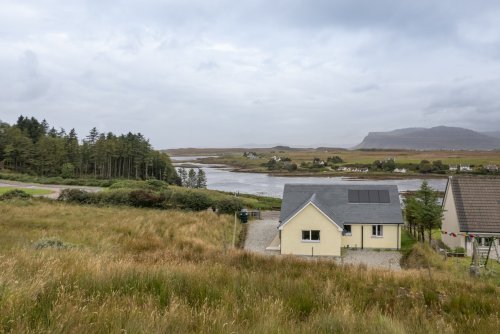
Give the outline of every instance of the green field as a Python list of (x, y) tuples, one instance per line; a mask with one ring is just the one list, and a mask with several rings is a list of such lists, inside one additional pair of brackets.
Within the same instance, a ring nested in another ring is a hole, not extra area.
[[(128, 208), (83, 206), (37, 200), (19, 201), (0, 201), (0, 332), (13, 333), (117, 333), (341, 333), (443, 333), (496, 332), (500, 325), (500, 284), (497, 277), (472, 278), (452, 261), (444, 261), (427, 248), (417, 245), (424, 262), (433, 267), (396, 272), (338, 265), (328, 261), (307, 261), (290, 257), (273, 257), (253, 255), (231, 247), (234, 217), (206, 211), (199, 213)], [(408, 263), (422, 262), (420, 257), (409, 257)], [(237, 225), (237, 236), (241, 227)]]
[(33, 195), (47, 195), (53, 192), (53, 191), (46, 189), (23, 188), (15, 187), (0, 187), (0, 195), (13, 190), (21, 190), (28, 194)]

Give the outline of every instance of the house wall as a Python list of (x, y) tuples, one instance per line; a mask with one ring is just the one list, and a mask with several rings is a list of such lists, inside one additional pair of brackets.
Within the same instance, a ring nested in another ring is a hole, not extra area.
[(352, 224), (351, 227), (352, 235), (350, 236), (342, 235), (342, 247), (357, 248), (361, 248), (361, 225)]
[[(309, 204), (287, 223), (283, 227), (281, 233), (281, 253), (285, 254), (306, 255), (311, 256), (312, 254), (320, 256), (340, 256), (341, 244), (341, 234), (336, 225), (331, 222), (324, 214), (313, 205)], [(302, 230), (320, 230), (320, 242), (310, 242), (302, 241)]]
[[(352, 236), (342, 236), (342, 247), (357, 248), (363, 247), (365, 249), (369, 248), (386, 249), (399, 249), (401, 244), (401, 225), (398, 230), (397, 225), (383, 225), (383, 237), (376, 237), (372, 236), (372, 225), (357, 225), (353, 224), (351, 228), (352, 230)], [(361, 237), (361, 231), (363, 231), (363, 241)]]
[(446, 193), (444, 201), (444, 211), (442, 225), (442, 230), (448, 232), (448, 234), (442, 234), (442, 240), (448, 247), (452, 248), (461, 247), (465, 248), (465, 237), (461, 236), (453, 237), (449, 235), (450, 232), (459, 233), (460, 231), (454, 197), (450, 182), (448, 182)]

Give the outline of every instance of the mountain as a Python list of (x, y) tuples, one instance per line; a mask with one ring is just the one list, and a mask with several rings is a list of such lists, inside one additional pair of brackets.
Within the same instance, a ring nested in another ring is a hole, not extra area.
[(487, 150), (500, 149), (500, 138), (464, 128), (454, 127), (439, 126), (430, 128), (411, 128), (399, 129), (387, 132), (370, 132), (361, 143), (354, 147), (356, 149), (404, 149), (427, 150), (443, 150), (447, 149), (458, 150)]
[(490, 132), (483, 132), (481, 133), (492, 137), (500, 138), (500, 131), (492, 131)]

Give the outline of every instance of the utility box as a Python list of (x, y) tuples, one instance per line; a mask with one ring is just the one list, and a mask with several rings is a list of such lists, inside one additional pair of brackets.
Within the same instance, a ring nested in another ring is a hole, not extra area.
[(241, 212), (240, 210), (239, 217), (240, 220), (242, 224), (243, 222), (244, 224), (248, 222), (248, 218), (249, 216), (248, 211), (244, 210), (242, 210)]

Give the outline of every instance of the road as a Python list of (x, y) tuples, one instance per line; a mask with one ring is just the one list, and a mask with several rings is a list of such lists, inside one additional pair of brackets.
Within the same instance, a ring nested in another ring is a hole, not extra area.
[(64, 189), (80, 189), (91, 192), (97, 192), (102, 190), (104, 188), (98, 187), (83, 186), (63, 185), (43, 184), (31, 183), (17, 182), (19, 181), (1, 180), (0, 178), (0, 187), (9, 187), (23, 189), (21, 188), (32, 189), (43, 189), (51, 191), (51, 193), (46, 195), (42, 195), (42, 196), (54, 199), (57, 199), (60, 193)]

